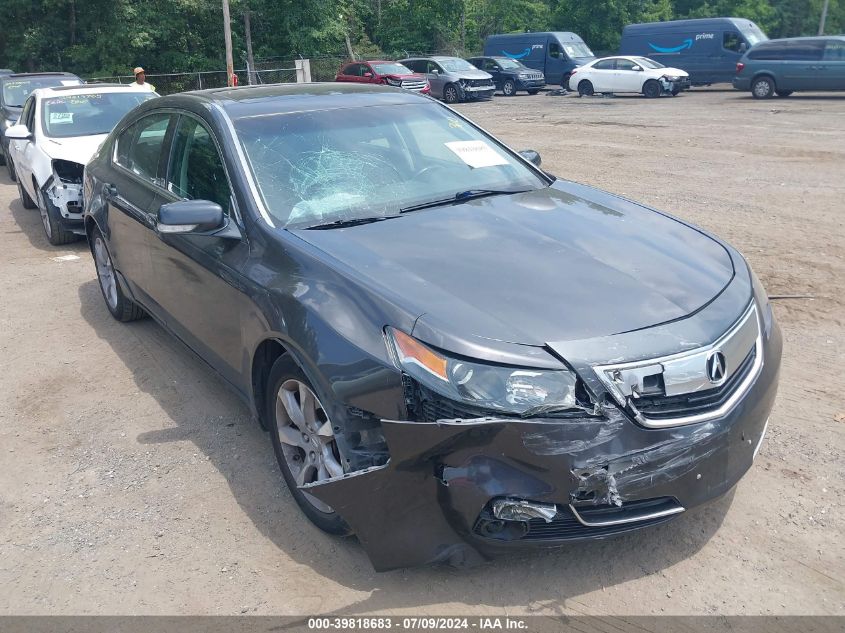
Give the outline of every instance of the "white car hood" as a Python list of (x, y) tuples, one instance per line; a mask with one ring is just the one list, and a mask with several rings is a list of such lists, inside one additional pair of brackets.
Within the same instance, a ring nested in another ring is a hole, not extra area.
[(45, 153), (49, 155), (51, 159), (67, 160), (85, 165), (88, 163), (95, 152), (108, 135), (106, 134), (62, 138), (46, 138), (41, 147)]
[(656, 69), (651, 72), (653, 72), (660, 76), (666, 75), (670, 76), (685, 77), (689, 74), (684, 70), (673, 67), (664, 67), (666, 68)]

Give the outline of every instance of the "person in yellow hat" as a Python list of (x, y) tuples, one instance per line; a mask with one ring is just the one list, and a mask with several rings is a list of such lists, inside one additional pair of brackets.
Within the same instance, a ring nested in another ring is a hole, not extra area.
[(146, 81), (145, 72), (143, 68), (139, 66), (140, 67), (135, 67), (133, 73), (135, 77), (135, 82), (129, 85), (136, 89), (150, 91), (155, 91), (155, 87), (151, 84)]

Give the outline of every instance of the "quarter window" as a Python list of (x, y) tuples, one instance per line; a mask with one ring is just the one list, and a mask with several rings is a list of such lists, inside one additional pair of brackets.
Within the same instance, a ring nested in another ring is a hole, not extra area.
[(217, 203), (228, 215), (231, 204), (231, 191), (222, 160), (212, 137), (208, 130), (193, 117), (183, 116), (179, 122), (175, 136), (167, 176), (167, 189), (181, 198), (189, 199), (206, 200)]
[(141, 119), (127, 129), (117, 138), (116, 162), (141, 177), (152, 182), (156, 181), (163, 146), (171, 115), (167, 114), (153, 114)]

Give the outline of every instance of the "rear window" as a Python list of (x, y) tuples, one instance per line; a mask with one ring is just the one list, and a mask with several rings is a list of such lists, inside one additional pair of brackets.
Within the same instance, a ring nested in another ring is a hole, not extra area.
[(7, 106), (21, 107), (33, 90), (41, 88), (61, 86), (64, 85), (81, 85), (81, 80), (73, 76), (54, 75), (52, 76), (36, 76), (34, 77), (8, 78), (2, 81), (2, 91), (3, 103)]

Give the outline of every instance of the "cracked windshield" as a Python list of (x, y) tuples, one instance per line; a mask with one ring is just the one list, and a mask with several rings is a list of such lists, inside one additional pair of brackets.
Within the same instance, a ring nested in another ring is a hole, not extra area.
[(428, 103), (416, 105), (399, 105), (248, 117), (236, 120), (235, 125), (266, 207), (277, 225), (293, 228), (394, 216), (410, 207), (441, 201), (445, 204), (466, 192), (481, 190), (516, 192), (547, 187), (541, 176), (491, 138), (443, 107)]

